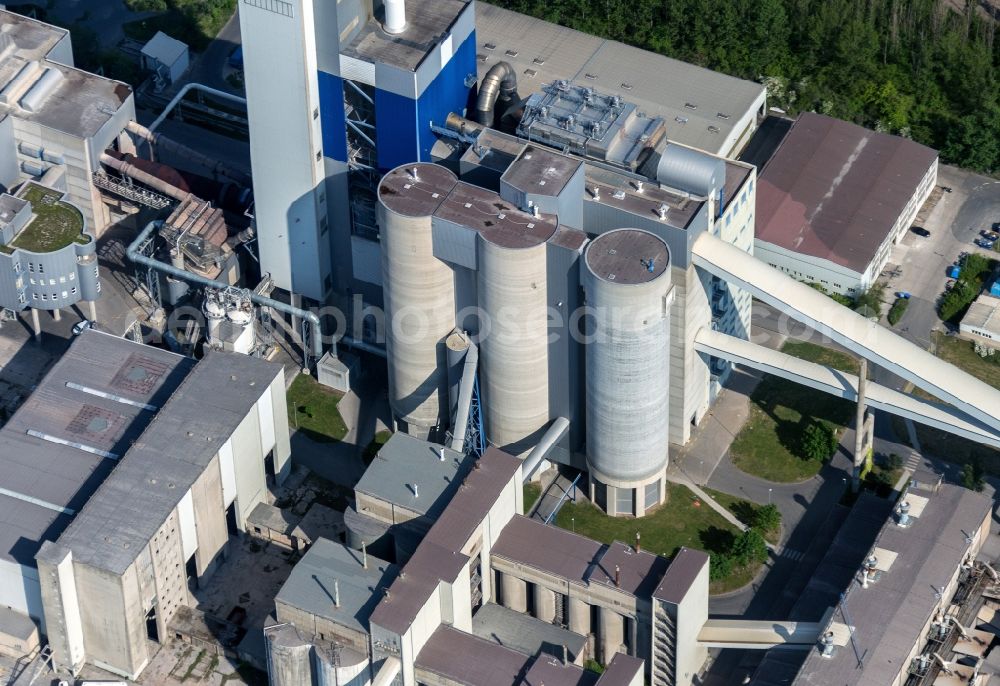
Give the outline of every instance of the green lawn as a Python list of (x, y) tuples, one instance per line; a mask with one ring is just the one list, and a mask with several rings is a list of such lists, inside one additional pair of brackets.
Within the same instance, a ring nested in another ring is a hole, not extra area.
[(376, 433), (372, 440), (366, 447), (363, 453), (363, 461), (366, 466), (371, 464), (381, 447), (388, 441), (393, 432), (387, 430), (383, 430)]
[(958, 367), (995, 388), (1000, 389), (1000, 353), (992, 358), (983, 358), (975, 352), (973, 342), (952, 336), (947, 336), (935, 331), (934, 335), (934, 353), (940, 358)]
[[(717, 502), (736, 516), (739, 520), (745, 524), (750, 525), (753, 519), (754, 512), (764, 505), (719, 491), (705, 487), (704, 490)], [(779, 542), (780, 529), (764, 532), (764, 537), (769, 543), (776, 544)]]
[[(686, 487), (678, 484), (668, 484), (667, 501), (652, 513), (637, 519), (607, 516), (588, 501), (566, 502), (560, 510), (556, 520), (558, 526), (606, 543), (617, 540), (630, 545), (634, 544), (636, 532), (640, 532), (642, 549), (671, 558), (682, 546), (703, 550), (710, 554), (728, 552), (738, 531), (718, 513), (702, 502)], [(712, 583), (712, 593), (720, 593), (742, 587), (754, 577), (760, 566), (749, 569), (738, 569), (728, 578)]]
[(312, 376), (300, 374), (293, 382), (287, 393), (288, 416), (292, 428), (302, 431), (313, 440), (320, 442), (337, 442), (345, 437), (347, 429), (337, 407), (342, 394), (318, 383)]
[(37, 185), (32, 184), (19, 196), (31, 203), (31, 207), (34, 217), (11, 243), (11, 247), (38, 253), (46, 253), (61, 249), (73, 243), (87, 244), (92, 238), (83, 232), (84, 222), (82, 214), (73, 206), (60, 200), (62, 194)]
[(859, 368), (859, 364), (856, 358), (844, 352), (810, 342), (789, 340), (782, 347), (782, 352), (802, 359), (856, 374)]
[(529, 482), (523, 485), (523, 512), (525, 515), (529, 513), (541, 495), (541, 489), (539, 484)]
[[(788, 483), (802, 481), (814, 476), (823, 464), (818, 460), (809, 460), (802, 455), (801, 438), (806, 426), (815, 421), (822, 422), (838, 432), (850, 421), (853, 403), (775, 376), (765, 375), (751, 397), (750, 413), (746, 422), (731, 446), (731, 455), (734, 464), (743, 471), (771, 481)], [(782, 347), (783, 352), (809, 360), (850, 371), (857, 371), (857, 364), (849, 355), (811, 343), (789, 341)]]

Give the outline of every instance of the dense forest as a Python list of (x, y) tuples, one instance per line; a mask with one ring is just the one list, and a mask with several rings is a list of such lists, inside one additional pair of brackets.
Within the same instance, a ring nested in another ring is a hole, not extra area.
[[(885, 131), (907, 136), (940, 150), (943, 161), (982, 171), (1000, 171), (1000, 40), (993, 40), (997, 22), (970, 0), (495, 0), (504, 7), (768, 85), (769, 104), (793, 113), (812, 110)], [(995, 4), (990, 9), (1000, 18)]]

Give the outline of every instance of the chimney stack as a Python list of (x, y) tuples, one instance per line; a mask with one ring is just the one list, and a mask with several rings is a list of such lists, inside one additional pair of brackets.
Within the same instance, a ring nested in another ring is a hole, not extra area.
[(339, 580), (334, 579), (334, 606), (340, 608)]
[(614, 582), (616, 587), (620, 587), (620, 568), (617, 564), (615, 567), (615, 571)]
[(641, 548), (640, 533), (636, 531), (635, 538), (635, 549), (637, 553), (641, 552)]
[(363, 559), (363, 568), (366, 569), (368, 568), (366, 546), (365, 542), (362, 542), (361, 546), (361, 550)]

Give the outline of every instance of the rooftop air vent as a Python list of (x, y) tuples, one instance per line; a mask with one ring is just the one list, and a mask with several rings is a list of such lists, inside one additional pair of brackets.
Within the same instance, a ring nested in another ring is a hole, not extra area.
[(722, 112), (718, 112), (716, 116), (721, 119), (726, 120), (730, 119), (730, 115)]
[(631, 90), (634, 86), (630, 83), (624, 82), (622, 83), (621, 84), (621, 88), (625, 90)]
[(505, 51), (505, 55), (508, 57), (514, 58), (518, 56), (518, 51), (509, 49)]
[(720, 131), (719, 127), (713, 125), (709, 125), (707, 128), (710, 133), (716, 134), (720, 132)]
[(686, 102), (684, 106), (685, 108), (693, 110), (697, 110), (698, 105), (690, 102)]
[(523, 73), (527, 76), (531, 78), (535, 77), (537, 75), (537, 71), (533, 69), (529, 68), (525, 69)]
[(688, 119), (687, 117), (682, 116), (678, 116), (674, 118), (677, 123), (683, 124), (687, 123)]
[(589, 73), (585, 73), (585, 78), (592, 80), (596, 80), (599, 76), (597, 74)]
[(541, 57), (537, 57), (533, 59), (533, 63), (540, 66), (545, 64), (545, 60)]

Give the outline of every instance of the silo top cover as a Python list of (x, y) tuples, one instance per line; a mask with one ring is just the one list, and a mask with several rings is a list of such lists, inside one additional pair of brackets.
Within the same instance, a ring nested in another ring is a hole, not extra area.
[(450, 333), (446, 339), (446, 345), (449, 350), (459, 352), (467, 350), (470, 345), (470, 341), (462, 332), (455, 330)]
[(558, 227), (557, 217), (552, 214), (542, 214), (537, 217), (521, 210), (504, 200), (495, 192), (459, 181), (434, 214), (440, 218), (479, 232), (485, 240), (500, 247), (515, 250), (531, 248), (546, 242), (555, 234)]
[(626, 285), (647, 283), (656, 279), (665, 273), (669, 265), (669, 248), (662, 239), (644, 230), (624, 228), (608, 232), (599, 236), (590, 243), (586, 252), (586, 265), (594, 276), (605, 281)]
[(412, 163), (395, 168), (386, 174), (379, 184), (378, 193), (379, 200), (389, 210), (397, 214), (410, 217), (424, 217), (432, 215), (454, 187), (458, 180), (455, 174), (443, 166), (431, 163)]

